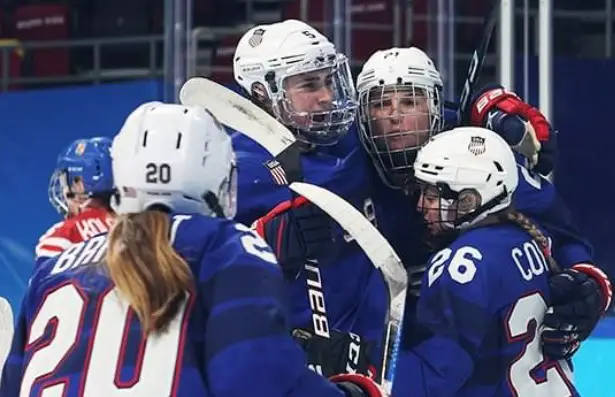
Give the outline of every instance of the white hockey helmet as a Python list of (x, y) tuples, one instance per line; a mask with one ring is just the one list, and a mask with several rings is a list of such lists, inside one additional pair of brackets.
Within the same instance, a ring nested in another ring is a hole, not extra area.
[(261, 104), (286, 126), (295, 130), (297, 138), (310, 144), (327, 145), (336, 143), (347, 132), (355, 117), (357, 105), (353, 83), (346, 57), (338, 53), (333, 43), (314, 28), (303, 22), (295, 20), (287, 20), (279, 23), (255, 26), (244, 34), (236, 48), (233, 67), (235, 80), (257, 103)]
[(357, 88), (359, 99), (360, 135), (363, 144), (372, 157), (379, 172), (385, 183), (393, 188), (404, 187), (412, 176), (412, 166), (418, 150), (431, 136), (441, 131), (443, 124), (443, 109), (441, 95), (442, 79), (432, 60), (421, 50), (415, 47), (409, 48), (394, 48), (377, 51), (369, 57), (357, 79)]
[(422, 198), (423, 203), (419, 202), (419, 208), (424, 210), (428, 207), (424, 201), (439, 199), (439, 221), (445, 229), (462, 229), (477, 223), (488, 215), (504, 210), (512, 204), (513, 195), (518, 185), (518, 172), (514, 154), (507, 142), (495, 132), (480, 127), (460, 127), (436, 135), (424, 146), (418, 152), (414, 166), (415, 177), (422, 188), (423, 196), (430, 195)]
[(120, 131), (114, 138), (111, 152), (116, 194), (111, 200), (112, 208), (119, 213), (130, 213), (139, 212), (155, 206), (163, 206), (174, 212), (197, 213), (213, 216), (233, 218), (236, 208), (236, 182), (234, 154), (229, 136), (217, 120), (205, 108), (150, 102), (140, 106), (129, 115)]

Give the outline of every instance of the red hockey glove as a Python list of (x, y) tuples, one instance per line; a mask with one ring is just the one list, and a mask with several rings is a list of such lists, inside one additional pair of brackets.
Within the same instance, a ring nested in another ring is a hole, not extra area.
[(541, 148), (541, 144), (550, 141), (551, 126), (542, 113), (537, 109), (521, 100), (516, 94), (507, 91), (501, 87), (488, 89), (479, 96), (473, 103), (471, 109), (471, 123), (477, 126), (489, 128), (499, 134), (518, 152), (530, 160), (531, 166), (535, 165), (538, 160), (538, 153)]

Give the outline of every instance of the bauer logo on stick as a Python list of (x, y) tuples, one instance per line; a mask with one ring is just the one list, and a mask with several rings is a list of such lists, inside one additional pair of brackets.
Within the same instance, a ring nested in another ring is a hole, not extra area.
[(473, 154), (477, 156), (482, 154), (484, 153), (486, 149), (485, 144), (485, 138), (476, 136), (474, 136), (470, 138), (470, 142), (468, 145), (468, 150)]
[(259, 28), (254, 31), (252, 37), (250, 38), (248, 42), (251, 47), (255, 47), (261, 44), (265, 30)]

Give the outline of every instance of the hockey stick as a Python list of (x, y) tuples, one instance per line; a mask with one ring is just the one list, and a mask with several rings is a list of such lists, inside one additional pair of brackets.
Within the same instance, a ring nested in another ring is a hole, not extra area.
[[(202, 105), (207, 109), (222, 123), (246, 135), (265, 149), (279, 162), (285, 172), (288, 183), (303, 180), (301, 166), (300, 153), (294, 135), (274, 118), (247, 99), (210, 80), (198, 77), (194, 77), (187, 81), (180, 90), (180, 102), (185, 105)], [(326, 339), (330, 339), (330, 330), (326, 307), (326, 301), (322, 288), (322, 280), (320, 271), (315, 260), (308, 260), (303, 264), (306, 280), (306, 286), (311, 312), (313, 329), (316, 335)], [(318, 372), (317, 368), (313, 369)]]
[[(325, 189), (301, 182), (290, 183), (290, 189), (305, 197), (324, 211), (352, 236), (373, 264), (381, 273), (388, 289), (389, 299), (389, 308), (386, 315), (381, 370), (377, 379), (388, 393), (391, 392), (400, 340), (407, 285), (407, 275), (401, 260), (388, 242), (380, 233), (358, 210), (341, 198)], [(180, 92), (180, 102), (185, 105), (196, 105), (205, 107), (222, 123), (248, 136), (267, 150), (275, 157), (288, 151), (296, 140), (291, 132), (270, 115), (246, 99), (218, 84), (203, 78), (192, 78), (185, 83)]]
[(224, 87), (208, 79), (200, 77), (194, 77), (185, 82), (180, 91), (180, 102), (184, 105), (198, 105), (206, 108), (223, 124), (247, 136), (267, 150), (273, 157), (281, 163), (289, 181), (299, 180), (300, 168), (299, 153), (294, 135), (273, 117), (247, 99)]
[(373, 264), (381, 273), (387, 286), (389, 297), (389, 308), (386, 315), (381, 371), (377, 379), (382, 385), (387, 393), (391, 393), (400, 340), (408, 278), (406, 271), (400, 259), (390, 244), (365, 216), (345, 200), (333, 193), (323, 188), (306, 183), (294, 182), (289, 186), (292, 190), (305, 197), (324, 211), (330, 216), (352, 236)]
[(490, 11), (483, 24), (481, 41), (479, 45), (475, 50), (472, 55), (468, 69), (468, 73), (461, 92), (459, 100), (459, 109), (460, 121), (465, 124), (470, 120), (469, 101), (476, 87), (475, 86), (483, 66), (486, 55), (497, 20), (498, 11), (501, 0), (493, 0)]

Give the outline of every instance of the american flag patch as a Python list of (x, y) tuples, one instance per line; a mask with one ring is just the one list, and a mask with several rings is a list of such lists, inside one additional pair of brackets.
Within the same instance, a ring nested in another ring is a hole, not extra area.
[(485, 138), (477, 136), (472, 136), (468, 145), (468, 151), (477, 156), (482, 154), (484, 153), (486, 149), (485, 144)]
[(254, 31), (248, 42), (251, 47), (255, 47), (261, 44), (265, 30), (260, 28)]
[(270, 160), (265, 163), (265, 165), (269, 170), (273, 178), (275, 183), (279, 185), (288, 185), (288, 181), (285, 172), (280, 163), (276, 160)]

